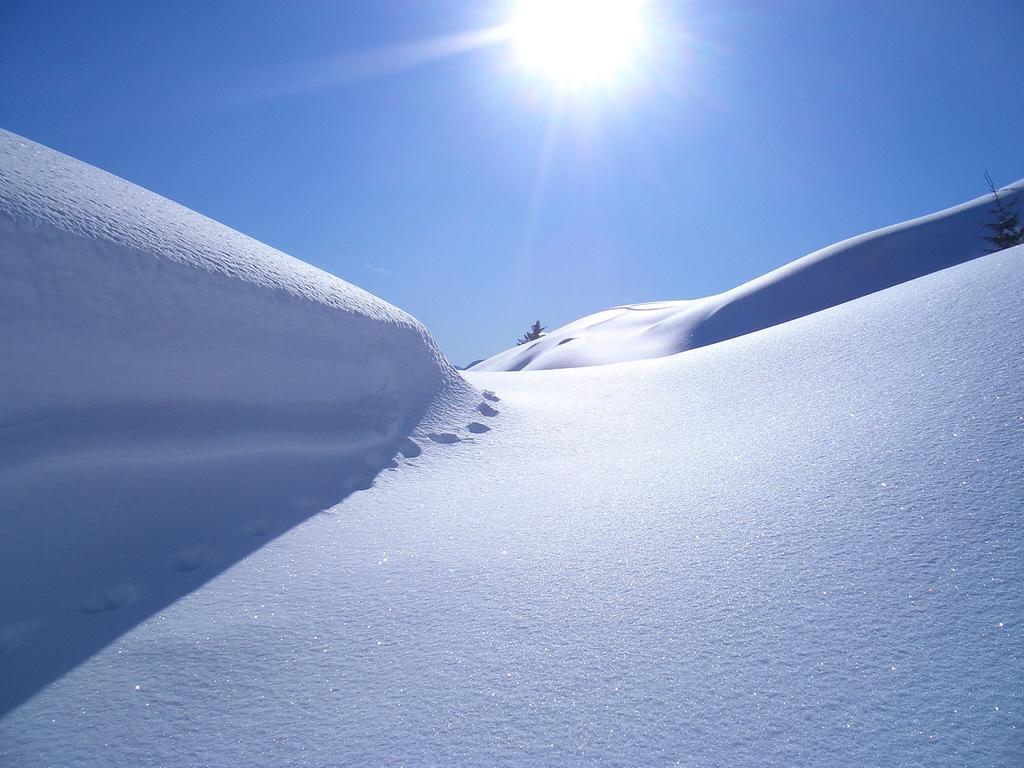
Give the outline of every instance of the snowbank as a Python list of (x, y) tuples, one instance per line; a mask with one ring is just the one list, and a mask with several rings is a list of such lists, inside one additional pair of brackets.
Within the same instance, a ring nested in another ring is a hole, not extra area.
[(418, 321), (359, 288), (127, 182), (4, 131), (0, 135), (0, 347), (5, 364), (0, 424), (6, 427), (38, 422), (59, 413), (174, 405), (205, 410), (225, 403), (273, 412), (281, 407), (342, 414), (346, 404), (370, 397), (391, 401), (395, 423), (415, 418), (455, 374)]
[[(114, 176), (6, 132), (0, 136), (0, 586), (0, 712), (131, 625), (295, 522), (367, 485), (424, 417), (468, 397), (468, 389), (417, 320), (363, 290)], [(80, 617), (120, 609), (117, 619), (100, 625)], [(203, 565), (203, 577), (181, 578)]]
[[(557, 329), (538, 340), (506, 350), (470, 367), (477, 371), (508, 371), (567, 368), (660, 357), (707, 345), (776, 325), (984, 255), (985, 221), (991, 220), (992, 198), (990, 194), (953, 208), (849, 239), (820, 250), (722, 294), (696, 300), (656, 302), (617, 307), (590, 315)], [(1001, 190), (1007, 201), (1020, 197), (1024, 186), (1024, 180)]]

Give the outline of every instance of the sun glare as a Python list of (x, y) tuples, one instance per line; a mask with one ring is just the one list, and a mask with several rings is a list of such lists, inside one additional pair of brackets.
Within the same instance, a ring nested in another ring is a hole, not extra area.
[(527, 70), (545, 77), (560, 87), (579, 88), (614, 84), (627, 76), (643, 53), (649, 32), (645, 0), (521, 0), (510, 28), (510, 35), (521, 63)]

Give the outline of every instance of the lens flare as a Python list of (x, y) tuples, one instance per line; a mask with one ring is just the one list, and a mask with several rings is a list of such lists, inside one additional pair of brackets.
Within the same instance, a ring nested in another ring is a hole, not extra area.
[(643, 54), (649, 37), (649, 23), (644, 0), (523, 0), (518, 7), (510, 27), (510, 35), (521, 63), (526, 69), (564, 87), (579, 88), (613, 84), (628, 75)]

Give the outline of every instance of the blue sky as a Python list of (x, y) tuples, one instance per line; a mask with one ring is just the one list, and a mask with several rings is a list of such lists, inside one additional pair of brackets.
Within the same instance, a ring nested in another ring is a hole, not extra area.
[(517, 68), (508, 45), (495, 44), (414, 65), (422, 43), (504, 23), (516, 4), (502, 0), (336, 0), (332, 2), (60, 2), (5, 0), (0, 11), (0, 125), (122, 176), (364, 287), (419, 317), (458, 365), (502, 350), (537, 319), (552, 327), (618, 303), (702, 296), (726, 289), (841, 238), (961, 202), (984, 192), (984, 168), (1001, 184), (1024, 177), (1019, 51), (1024, 8), (1022, 2), (880, 2), (654, 2), (658, 47), (633, 80), (620, 88), (568, 98)]

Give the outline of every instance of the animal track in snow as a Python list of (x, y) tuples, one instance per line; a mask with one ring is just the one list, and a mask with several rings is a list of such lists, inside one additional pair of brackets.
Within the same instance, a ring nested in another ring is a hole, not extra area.
[(358, 474), (349, 479), (347, 486), (352, 492), (367, 490), (373, 487), (376, 475), (372, 472), (367, 472), (362, 474)]
[(467, 427), (468, 431), (475, 434), (480, 434), (488, 432), (491, 428), (481, 423), (477, 422), (471, 422)]
[(398, 450), (399, 454), (405, 458), (409, 459), (419, 457), (422, 453), (422, 449), (415, 441), (407, 437)]
[(81, 605), (82, 612), (89, 614), (100, 614), (118, 609), (138, 598), (140, 590), (132, 585), (121, 585), (108, 588), (87, 598)]
[(260, 518), (249, 521), (243, 528), (243, 532), (254, 538), (263, 538), (269, 536), (273, 529), (271, 521), (265, 518)]
[(500, 398), (493, 392), (489, 390), (483, 390), (483, 397), (487, 400), (494, 402), (500, 402)]
[(198, 545), (185, 548), (174, 553), (171, 558), (171, 564), (174, 570), (181, 572), (190, 572), (198, 569), (208, 562), (210, 554), (208, 550), (203, 546)]
[(456, 434), (448, 432), (444, 432), (442, 433), (431, 433), (427, 436), (434, 442), (442, 444), (452, 444), (461, 440)]
[(482, 402), (475, 407), (483, 416), (488, 417), (492, 417), (497, 415), (501, 412), (494, 408), (486, 402)]

